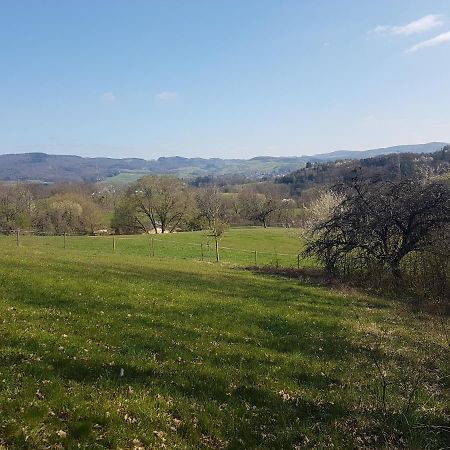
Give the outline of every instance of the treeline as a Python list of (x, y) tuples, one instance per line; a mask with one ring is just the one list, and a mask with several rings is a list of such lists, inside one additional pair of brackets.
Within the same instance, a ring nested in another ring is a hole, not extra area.
[(148, 232), (161, 233), (188, 230), (199, 230), (211, 227), (212, 222), (217, 221), (224, 223), (238, 225), (260, 225), (264, 227), (274, 225), (293, 227), (297, 222), (297, 202), (288, 196), (288, 188), (271, 182), (261, 182), (225, 188), (212, 184), (201, 187), (195, 187), (178, 178), (167, 176), (145, 176), (127, 188), (117, 201), (111, 224), (116, 233), (129, 233)]
[(37, 232), (61, 234), (66, 233), (93, 234), (97, 230), (105, 226), (105, 209), (101, 203), (101, 198), (96, 195), (93, 190), (94, 185), (86, 184), (60, 184), (50, 185), (27, 183), (9, 183), (0, 185), (0, 229), (2, 233), (7, 233), (17, 229), (32, 229)]
[(0, 184), (0, 229), (3, 234), (18, 229), (31, 229), (39, 233), (61, 234), (66, 233), (87, 234), (110, 233), (122, 234), (145, 233), (164, 233), (178, 231), (200, 230), (206, 228), (211, 228), (212, 222), (219, 220), (224, 224), (269, 226), (274, 225), (292, 227), (298, 224), (298, 206), (296, 201), (289, 196), (289, 189), (285, 186), (271, 182), (250, 183), (245, 185), (226, 185), (218, 186), (210, 182), (200, 187), (188, 183), (178, 178), (169, 176), (147, 176), (130, 185), (122, 187), (85, 183), (46, 184), (28, 183), (8, 183)]

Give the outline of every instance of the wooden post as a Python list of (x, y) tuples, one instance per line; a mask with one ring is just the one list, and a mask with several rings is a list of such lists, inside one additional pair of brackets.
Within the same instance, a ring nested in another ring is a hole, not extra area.
[(257, 264), (257, 252), (255, 249), (254, 254), (254, 261), (256, 267)]
[(115, 235), (113, 235), (113, 253), (117, 252), (116, 251), (116, 244)]
[(297, 268), (300, 269), (300, 254), (298, 254), (297, 257)]
[(200, 246), (201, 248), (201, 261), (204, 261), (204, 256), (203, 247), (203, 243), (202, 241)]
[(16, 246), (19, 247), (20, 243), (20, 231), (18, 228), (16, 231)]
[(152, 256), (154, 257), (155, 255), (154, 238), (152, 236), (151, 241)]
[(66, 249), (66, 232), (64, 232), (63, 239), (63, 248)]
[(215, 246), (216, 258), (216, 262), (218, 263), (220, 262), (219, 245), (217, 237), (215, 240)]

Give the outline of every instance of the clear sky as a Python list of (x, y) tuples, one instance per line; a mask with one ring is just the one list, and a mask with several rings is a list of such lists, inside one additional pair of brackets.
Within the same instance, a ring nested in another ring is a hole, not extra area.
[(203, 0), (121, 0), (0, 0), (0, 154), (34, 151), (87, 156), (140, 157), (151, 159), (159, 156), (248, 157), (259, 155), (304, 155), (343, 149), (361, 149), (435, 141), (450, 141), (450, 0), (444, 0)]

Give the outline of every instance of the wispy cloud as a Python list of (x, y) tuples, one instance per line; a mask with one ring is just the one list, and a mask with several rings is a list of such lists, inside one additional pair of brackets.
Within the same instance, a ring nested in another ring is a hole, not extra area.
[(175, 101), (178, 97), (178, 93), (173, 91), (162, 91), (155, 95), (156, 99), (162, 102), (168, 102)]
[(406, 53), (411, 53), (425, 48), (437, 46), (446, 43), (450, 43), (450, 31), (440, 34), (433, 38), (426, 40), (423, 41), (413, 46), (406, 51)]
[(430, 14), (404, 25), (387, 26), (381, 25), (377, 27), (372, 31), (379, 34), (390, 35), (394, 35), (405, 36), (417, 34), (429, 31), (444, 24), (444, 16), (441, 14)]
[(110, 104), (115, 102), (116, 98), (116, 96), (111, 92), (106, 92), (100, 95), (100, 101), (106, 104)]

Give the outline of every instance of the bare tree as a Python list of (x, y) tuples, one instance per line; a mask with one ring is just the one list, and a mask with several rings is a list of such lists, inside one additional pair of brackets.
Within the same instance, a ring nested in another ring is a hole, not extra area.
[(220, 262), (219, 241), (220, 239), (228, 227), (228, 222), (227, 205), (223, 195), (216, 186), (212, 186), (205, 189), (197, 195), (197, 202), (200, 213), (208, 222), (208, 227), (213, 238), (214, 236), (215, 243), (216, 261)]
[(181, 180), (177, 178), (168, 176), (147, 176), (138, 180), (128, 191), (127, 196), (135, 207), (137, 221), (144, 225), (144, 218), (148, 219), (156, 234), (159, 230), (163, 233), (167, 231), (172, 232), (178, 227), (187, 213), (191, 204), (191, 198), (190, 191), (185, 183)]
[(241, 214), (246, 218), (252, 221), (262, 224), (265, 229), (268, 223), (268, 220), (272, 213), (276, 211), (279, 206), (278, 200), (271, 195), (257, 192), (251, 188), (244, 188), (239, 194), (239, 199)]
[(388, 266), (395, 277), (401, 277), (400, 264), (404, 257), (414, 251), (426, 250), (433, 233), (438, 229), (447, 226), (450, 222), (450, 189), (447, 183), (439, 182), (425, 182), (417, 180), (402, 180), (394, 182), (372, 182), (356, 180), (351, 186), (345, 189), (345, 198), (333, 211), (331, 218), (319, 222), (313, 229), (315, 238), (308, 243), (305, 253), (319, 257), (330, 271), (337, 271), (340, 263), (346, 258), (362, 258), (376, 263), (381, 266)]
[(30, 227), (32, 223), (32, 218), (34, 211), (35, 204), (31, 193), (27, 187), (23, 184), (5, 185), (0, 185), (0, 230), (7, 232), (17, 228)]
[(200, 189), (196, 196), (197, 206), (201, 217), (205, 218), (210, 228), (216, 220), (228, 221), (228, 206), (223, 194), (217, 186), (210, 186), (204, 189)]

